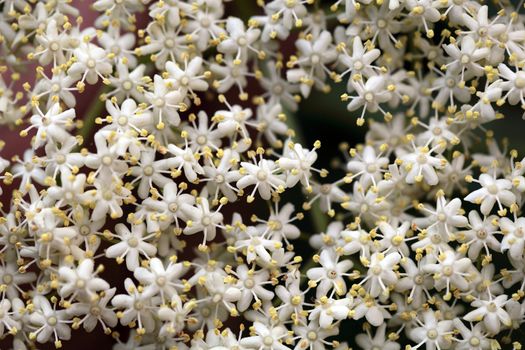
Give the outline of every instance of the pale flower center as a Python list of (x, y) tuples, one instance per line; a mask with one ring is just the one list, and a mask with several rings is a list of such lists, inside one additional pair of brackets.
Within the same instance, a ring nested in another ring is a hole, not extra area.
[(371, 173), (375, 173), (377, 170), (377, 166), (374, 164), (368, 164), (367, 167), (367, 172)]
[(55, 51), (55, 52), (59, 50), (60, 49), (60, 45), (56, 42), (52, 42), (49, 47), (51, 51)]
[(377, 22), (377, 26), (379, 29), (383, 29), (387, 26), (387, 22), (383, 19), (379, 19)]
[(64, 164), (66, 160), (66, 157), (62, 154), (58, 154), (56, 157), (56, 163), (60, 165)]
[(95, 306), (90, 309), (90, 313), (95, 316), (99, 316), (101, 313), (101, 309), (97, 306)]
[(178, 209), (178, 204), (174, 202), (173, 202), (168, 205), (168, 209), (172, 212), (176, 212)]
[(211, 218), (209, 216), (205, 215), (205, 217), (204, 215), (201, 221), (204, 227), (205, 226), (209, 226), (211, 223)]
[(525, 73), (523, 72), (518, 72), (516, 75), (516, 79), (514, 80), (514, 84), (516, 88), (521, 89), (525, 88)]
[(272, 337), (268, 335), (263, 338), (263, 342), (265, 346), (270, 346), (272, 345), (274, 340), (273, 339)]
[(80, 228), (80, 234), (84, 236), (88, 235), (91, 231), (89, 227), (86, 225), (82, 225)]
[(199, 145), (201, 145), (201, 146), (206, 144), (207, 142), (207, 137), (205, 135), (202, 135), (198, 136), (196, 140)]
[(490, 312), (495, 312), (497, 311), (497, 307), (495, 303), (494, 302), (490, 302), (487, 306), (487, 310)]
[(143, 171), (144, 175), (149, 176), (153, 175), (154, 171), (153, 167), (149, 165), (145, 167)]
[(76, 286), (79, 290), (80, 289), (84, 288), (86, 284), (84, 280), (80, 279), (78, 281), (77, 279)]
[(128, 120), (129, 119), (125, 116), (120, 116), (117, 121), (120, 126), (125, 126), (127, 124)]
[(247, 43), (247, 39), (243, 36), (242, 36), (237, 39), (237, 42), (240, 47), (241, 46), (246, 46), (248, 42)]
[(453, 270), (451, 266), (445, 266), (443, 269), (443, 274), (446, 276), (451, 276), (453, 274)]
[(53, 85), (52, 83), (51, 90), (54, 94), (55, 93), (59, 92), (61, 87), (60, 86), (59, 84), (55, 83)]
[(225, 179), (223, 175), (221, 174), (217, 174), (215, 177), (215, 181), (216, 183), (221, 184), (225, 182)]
[(169, 48), (170, 49), (174, 47), (175, 45), (175, 43), (173, 39), (169, 38), (165, 40), (165, 47)]
[(113, 160), (111, 156), (107, 155), (102, 157), (102, 163), (106, 166), (107, 166), (111, 165)]
[(477, 231), (477, 237), (481, 239), (483, 239), (487, 238), (487, 232), (483, 229), (481, 229)]
[(244, 286), (249, 289), (253, 288), (255, 284), (254, 280), (251, 278), (249, 278), (244, 281)]
[(139, 243), (137, 238), (135, 237), (129, 238), (127, 242), (130, 247), (135, 248), (137, 247)]
[(48, 325), (52, 326), (52, 327), (56, 325), (58, 322), (57, 318), (53, 316), (52, 316), (47, 319), (47, 321)]
[(128, 91), (132, 89), (133, 85), (133, 83), (131, 81), (127, 80), (123, 82), (122, 86), (124, 90)]
[(322, 185), (320, 190), (322, 194), (327, 195), (330, 193), (331, 189), (331, 185), (327, 184), (323, 184), (325, 185)]
[(259, 170), (257, 173), (256, 178), (257, 176), (257, 180), (262, 182), (267, 180), (267, 176), (266, 172), (262, 171), (264, 170)]
[(273, 90), (274, 94), (278, 95), (282, 94), (282, 93), (284, 89), (282, 85), (280, 84), (276, 84), (273, 86)]
[(497, 185), (493, 184), (492, 184), (488, 186), (487, 189), (490, 194), (495, 195), (498, 193), (498, 189)]
[(427, 335), (428, 338), (432, 340), (436, 339), (438, 336), (438, 332), (434, 329), (430, 329), (432, 330), (428, 330)]
[(425, 164), (427, 162), (427, 158), (426, 154), (419, 154), (416, 159), (419, 164)]
[(86, 66), (90, 69), (92, 69), (96, 67), (96, 61), (93, 59), (89, 59), (86, 64)]
[(7, 285), (11, 284), (13, 280), (13, 278), (11, 274), (5, 274), (2, 278), (3, 283)]

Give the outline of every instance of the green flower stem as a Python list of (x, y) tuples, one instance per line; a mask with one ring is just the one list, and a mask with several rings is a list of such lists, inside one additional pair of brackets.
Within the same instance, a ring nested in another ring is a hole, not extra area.
[(105, 107), (105, 102), (101, 100), (97, 97), (110, 91), (110, 87), (106, 85), (101, 86), (95, 96), (97, 96), (96, 100), (94, 100), (86, 111), (84, 117), (83, 121), (83, 125), (81, 129), (79, 134), (82, 138), (84, 143), (90, 137), (92, 133), (95, 126), (95, 121), (97, 117), (100, 117), (100, 115), (103, 111)]
[[(319, 206), (318, 202), (314, 202), (310, 210), (309, 209), (311, 219), (316, 233), (324, 232), (328, 224), (328, 219), (326, 215), (321, 210)], [(301, 144), (305, 145), (306, 141), (304, 136), (296, 114), (289, 112), (285, 114), (287, 114), (287, 123), (290, 128), (294, 130), (295, 134), (295, 139)]]
[[(319, 206), (318, 202), (314, 202), (309, 210), (310, 216), (309, 216), (314, 228), (316, 234), (317, 233), (324, 232), (328, 224), (328, 219), (326, 215), (322, 212)], [(304, 145), (306, 141), (296, 114), (291, 112), (287, 111), (287, 123), (290, 128), (295, 131), (295, 139), (299, 142)], [(312, 258), (305, 261), (301, 267), (301, 272), (304, 274), (311, 268), (317, 265)], [(301, 233), (301, 239), (308, 241), (309, 235)], [(308, 281), (306, 279), (302, 281), (302, 285)]]

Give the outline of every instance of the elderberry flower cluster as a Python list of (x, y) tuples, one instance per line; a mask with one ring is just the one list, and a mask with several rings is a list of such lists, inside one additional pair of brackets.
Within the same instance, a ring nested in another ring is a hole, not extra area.
[[(517, 123), (525, 110), (525, 16), (522, 3), (497, 0), (488, 5), (471, 0), (95, 0), (87, 6), (76, 0), (0, 0), (0, 123), (2, 127), (2, 154), (16, 154), (0, 158), (2, 205), (0, 209), (0, 349), (23, 350), (47, 346), (76, 348), (74, 340), (85, 332), (104, 332), (115, 350), (234, 350), (457, 349), (521, 349), (525, 316), (525, 180), (525, 161), (489, 128), (505, 116)], [(317, 166), (323, 134), (310, 146), (293, 129), (303, 101), (337, 89), (346, 91), (339, 97), (347, 109), (347, 121), (366, 133), (364, 139), (341, 144), (343, 155), (330, 171)]]

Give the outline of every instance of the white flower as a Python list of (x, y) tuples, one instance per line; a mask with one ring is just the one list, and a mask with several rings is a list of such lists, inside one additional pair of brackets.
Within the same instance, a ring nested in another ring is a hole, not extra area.
[(328, 69), (325, 67), (336, 60), (338, 55), (335, 49), (332, 45), (332, 35), (327, 31), (322, 31), (316, 39), (311, 41), (302, 39), (296, 40), (296, 45), (299, 51), (299, 57), (295, 57), (291, 62), (292, 66), (296, 65), (300, 68), (289, 69), (286, 76), (289, 82), (294, 83), (300, 83), (300, 91), (304, 97), (309, 97), (313, 85), (323, 88)]
[(4, 299), (0, 301), (0, 336), (4, 336), (5, 330), (14, 334), (21, 328), (21, 324), (17, 321), (15, 319), (11, 314), (10, 310), (12, 306), (9, 299)]
[(462, 14), (463, 23), (477, 38), (485, 40), (494, 39), (500, 36), (506, 29), (504, 23), (496, 23), (496, 20), (489, 19), (488, 14), (489, 9), (487, 5), (483, 5), (476, 12), (466, 13)]
[(90, 202), (95, 204), (92, 215), (93, 220), (99, 220), (105, 218), (107, 214), (113, 219), (123, 216), (123, 211), (122, 206), (123, 202), (129, 198), (131, 192), (120, 184), (115, 182), (114, 178), (108, 174), (105, 176), (100, 175), (94, 183), (95, 189), (86, 193), (91, 195)]
[(30, 119), (32, 126), (22, 131), (20, 135), (27, 135), (27, 131), (36, 128), (37, 130), (35, 137), (35, 142), (34, 147), (38, 148), (47, 143), (66, 143), (66, 140), (72, 136), (66, 131), (72, 125), (75, 118), (75, 109), (69, 109), (63, 112), (59, 103), (54, 103), (45, 114), (41, 110), (37, 108), (38, 114), (33, 115)]
[(380, 154), (377, 154), (374, 148), (370, 146), (365, 146), (361, 153), (351, 152), (354, 156), (346, 165), (347, 170), (351, 173), (351, 178), (355, 177), (359, 179), (363, 187), (367, 188), (371, 185), (376, 186), (378, 181), (381, 179), (383, 170), (388, 163), (388, 158), (384, 157)]
[(156, 257), (149, 260), (149, 267), (147, 268), (139, 267), (134, 270), (134, 276), (140, 283), (146, 287), (144, 293), (147, 295), (155, 296), (159, 291), (163, 300), (168, 300), (172, 298), (172, 296), (177, 294), (177, 288), (181, 289), (183, 286), (179, 283), (175, 282), (181, 278), (187, 270), (182, 263), (169, 263), (167, 267), (165, 267), (162, 261)]
[(116, 288), (111, 288), (103, 292), (101, 297), (93, 301), (82, 303), (75, 303), (69, 307), (68, 312), (73, 315), (84, 315), (80, 322), (85, 330), (89, 332), (93, 331), (98, 322), (101, 324), (106, 334), (112, 331), (109, 327), (114, 327), (118, 324), (118, 319), (115, 312), (107, 306), (108, 302), (112, 299), (116, 291)]
[(177, 229), (179, 229), (179, 219), (187, 220), (184, 212), (180, 209), (184, 205), (194, 205), (195, 199), (192, 195), (183, 192), (186, 187), (182, 182), (177, 188), (177, 184), (173, 182), (169, 182), (164, 186), (158, 199), (154, 199), (150, 197), (145, 199), (143, 203), (146, 210), (146, 214), (147, 232), (155, 232), (166, 229), (170, 224), (175, 223)]
[(501, 242), (501, 251), (508, 251), (510, 256), (515, 259), (520, 260), (523, 258), (524, 249), (525, 245), (525, 218), (517, 218), (513, 221), (507, 218), (501, 218), (499, 222), (499, 226), (504, 236)]
[(211, 211), (210, 204), (207, 199), (203, 197), (199, 197), (196, 201), (196, 206), (187, 205), (183, 205), (181, 209), (189, 219), (186, 223), (186, 227), (183, 231), (184, 234), (191, 235), (202, 231), (204, 235), (203, 240), (203, 244), (214, 239), (216, 235), (217, 228), (222, 227), (223, 215), (220, 211), (220, 207), (214, 212)]
[(162, 130), (166, 127), (166, 121), (168, 126), (178, 126), (180, 122), (180, 117), (178, 113), (179, 105), (185, 95), (181, 94), (180, 90), (169, 89), (168, 86), (172, 86), (168, 82), (159, 75), (154, 75), (153, 91), (146, 91), (144, 95), (149, 104), (155, 118), (155, 125), (157, 129)]
[(144, 332), (151, 332), (155, 326), (155, 320), (153, 317), (153, 310), (152, 306), (156, 304), (156, 300), (149, 295), (141, 292), (130, 278), (126, 278), (124, 283), (127, 294), (121, 294), (115, 295), (112, 299), (112, 304), (119, 309), (124, 310), (119, 312), (118, 316), (122, 325), (128, 325), (133, 322), (137, 322), (138, 327), (137, 332), (144, 334)]
[(475, 326), (468, 328), (460, 319), (456, 318), (452, 321), (454, 322), (454, 327), (458, 330), (461, 335), (462, 339), (458, 343), (456, 347), (461, 350), (466, 350), (470, 349), (477, 350), (486, 349), (490, 349), (490, 340), (487, 336), (482, 323), (475, 324)]
[(259, 37), (261, 33), (260, 29), (250, 27), (246, 30), (243, 21), (235, 17), (229, 17), (226, 23), (226, 27), (228, 34), (228, 38), (222, 41), (217, 47), (220, 52), (222, 52), (234, 55), (236, 60), (242, 61), (248, 58), (249, 51), (259, 53), (253, 46), (256, 41)]
[(504, 179), (498, 179), (494, 176), (487, 174), (481, 174), (479, 180), (471, 179), (472, 181), (480, 184), (482, 188), (475, 190), (465, 197), (465, 200), (476, 204), (480, 204), (480, 210), (485, 215), (489, 215), (493, 207), (497, 202), (498, 208), (498, 214), (504, 215), (506, 211), (503, 206), (509, 207), (513, 205), (516, 199), (514, 194), (510, 191), (512, 184), (510, 180)]
[(340, 75), (344, 77), (347, 73), (351, 73), (351, 76), (358, 74), (368, 78), (374, 75), (374, 69), (378, 68), (372, 64), (380, 55), (380, 50), (375, 48), (370, 50), (365, 50), (361, 38), (357, 36), (353, 38), (352, 45), (352, 55), (348, 54), (344, 46), (338, 46), (338, 50), (340, 47), (344, 53), (338, 57), (340, 61), (347, 69)]
[(273, 239), (266, 238), (267, 232), (262, 232), (254, 227), (247, 227), (244, 233), (245, 237), (240, 238), (235, 240), (235, 248), (242, 251), (246, 256), (246, 262), (251, 263), (258, 258), (267, 263), (271, 262), (272, 258), (269, 252), (272, 252), (283, 245), (280, 241)]
[(55, 344), (56, 347), (60, 347), (61, 343), (60, 340), (69, 340), (71, 337), (71, 329), (68, 324), (69, 318), (66, 310), (56, 310), (56, 305), (51, 306), (50, 302), (44, 296), (38, 295), (33, 298), (33, 303), (35, 307), (34, 312), (30, 314), (29, 319), (30, 323), (36, 326), (36, 330), (30, 333), (30, 338), (35, 339), (41, 343), (47, 342), (50, 338), (54, 338)]
[(346, 108), (350, 111), (354, 111), (362, 107), (363, 107), (362, 112), (357, 121), (358, 125), (362, 125), (364, 122), (364, 118), (365, 112), (375, 112), (379, 110), (385, 114), (384, 110), (380, 106), (380, 104), (388, 101), (391, 97), (391, 93), (386, 88), (386, 82), (383, 75), (374, 75), (364, 82), (361, 80), (351, 80), (351, 88), (358, 94), (355, 96), (344, 95), (343, 100), (351, 99)]
[(241, 339), (240, 343), (241, 345), (250, 349), (273, 350), (286, 350), (289, 348), (282, 343), (284, 339), (288, 334), (284, 326), (280, 325), (269, 327), (259, 322), (254, 322), (253, 327), (255, 335)]
[(186, 96), (189, 92), (195, 98), (195, 91), (204, 91), (208, 89), (208, 83), (203, 79), (205, 75), (201, 75), (203, 61), (202, 58), (197, 56), (190, 61), (185, 60), (184, 69), (181, 69), (177, 64), (172, 61), (168, 61), (166, 64), (166, 70), (169, 75), (169, 79), (173, 79), (174, 83), (174, 88), (179, 90), (179, 92), (182, 96)]
[(453, 323), (451, 320), (437, 320), (434, 310), (423, 311), (422, 320), (416, 319), (418, 321), (419, 327), (413, 328), (408, 332), (408, 336), (418, 344), (411, 349), (416, 349), (425, 344), (427, 349), (430, 350), (438, 349), (450, 347), (451, 343), (450, 335), (452, 335)]
[[(497, 220), (496, 216), (492, 216), (481, 218), (477, 211), (471, 211), (468, 216), (470, 229), (459, 233), (464, 236), (461, 241), (465, 241), (469, 248), (468, 257), (474, 260), (479, 256), (480, 251), (484, 248), (486, 254), (490, 256), (490, 249), (498, 252), (502, 249), (500, 243), (494, 236), (498, 227), (496, 224)], [(499, 223), (500, 228), (502, 224), (501, 220)], [(502, 218), (503, 221), (507, 218)]]
[(298, 342), (294, 349), (295, 350), (305, 349), (320, 350), (325, 349), (328, 344), (329, 344), (326, 338), (339, 334), (338, 328), (319, 329), (318, 323), (314, 321), (309, 323), (306, 325), (295, 325), (293, 329), (295, 337), (293, 338)]
[(343, 260), (338, 262), (339, 258), (335, 252), (331, 250), (323, 250), (319, 257), (319, 262), (322, 267), (318, 267), (312, 268), (307, 271), (307, 275), (309, 279), (319, 283), (316, 290), (317, 298), (327, 294), (333, 289), (337, 295), (345, 295), (347, 288), (344, 278), (350, 275), (346, 272), (351, 269), (353, 265), (352, 260)]
[(318, 320), (320, 327), (325, 329), (329, 328), (333, 325), (334, 321), (338, 321), (346, 319), (349, 315), (350, 311), (350, 306), (352, 302), (351, 298), (347, 297), (341, 299), (337, 299), (329, 298), (326, 296), (322, 296), (318, 300), (314, 309), (310, 313), (308, 318), (311, 322), (313, 320)]
[(237, 267), (235, 275), (239, 280), (238, 287), (241, 291), (241, 296), (237, 304), (238, 311), (242, 312), (248, 309), (253, 299), (257, 302), (273, 300), (274, 293), (264, 288), (263, 285), (268, 284), (269, 272), (266, 270), (253, 271), (255, 270), (249, 268), (245, 265), (241, 265)]
[(485, 326), (490, 333), (495, 335), (499, 332), (502, 324), (508, 327), (512, 324), (509, 314), (505, 311), (504, 307), (507, 301), (508, 297), (507, 295), (500, 295), (493, 299), (485, 300), (474, 300), (471, 305), (476, 308), (476, 309), (466, 314), (463, 318), (464, 320), (472, 322), (477, 321), (482, 321)]
[(499, 74), (506, 80), (502, 83), (501, 87), (507, 92), (503, 98), (506, 99), (513, 105), (519, 103), (523, 104), (525, 101), (524, 95), (525, 91), (525, 71), (521, 70), (517, 70), (514, 72), (505, 64), (501, 63), (498, 67)]
[(172, 158), (155, 160), (156, 152), (152, 149), (141, 152), (137, 165), (129, 168), (128, 173), (134, 177), (134, 179), (132, 183), (139, 182), (138, 191), (139, 197), (144, 199), (147, 198), (151, 190), (155, 188), (154, 186), (163, 187), (172, 181), (170, 178), (165, 175), (171, 175), (171, 170), (177, 163), (176, 158)]
[(41, 46), (41, 50), (37, 51), (37, 56), (39, 56), (39, 62), (43, 65), (47, 65), (52, 62), (54, 67), (61, 64), (66, 63), (65, 50), (70, 48), (69, 39), (68, 35), (64, 32), (59, 32), (57, 23), (55, 19), (51, 19), (45, 24), (45, 33), (41, 33), (35, 37)]
[(83, 301), (89, 301), (96, 297), (96, 293), (100, 291), (109, 289), (110, 285), (104, 280), (96, 276), (98, 270), (94, 272), (94, 261), (91, 259), (84, 259), (75, 270), (69, 267), (63, 266), (58, 270), (59, 278), (65, 282), (60, 289), (59, 294), (64, 298), (70, 297), (70, 300), (76, 298)]
[[(14, 263), (9, 263), (5, 265), (0, 265), (0, 285), (2, 285), (4, 294), (7, 296), (6, 301), (12, 300), (18, 297), (23, 291), (22, 285), (36, 281), (37, 275), (33, 272), (28, 272), (22, 273), (18, 271), (18, 267)], [(10, 247), (7, 244), (6, 247)]]
[(352, 310), (351, 315), (354, 320), (358, 320), (365, 317), (366, 321), (372, 325), (378, 327), (383, 324), (385, 319), (387, 319), (391, 317), (389, 313), (385, 310), (385, 306), (378, 303), (375, 298), (369, 297), (359, 298), (355, 301), (355, 308)]
[(490, 50), (487, 47), (483, 48), (476, 48), (475, 39), (471, 36), (467, 35), (461, 38), (461, 50), (456, 45), (458, 44), (452, 44), (444, 45), (444, 49), (453, 60), (447, 64), (447, 68), (452, 70), (461, 72), (461, 81), (464, 81), (464, 73), (466, 69), (478, 75), (482, 74), (483, 67), (477, 62), (489, 55)]
[(197, 178), (198, 173), (203, 175), (204, 171), (198, 160), (192, 150), (186, 143), (186, 148), (180, 148), (173, 144), (169, 144), (168, 147), (169, 152), (175, 156), (172, 159), (173, 162), (178, 171), (183, 170), (186, 177), (190, 182), (194, 182)]
[(397, 251), (402, 257), (409, 256), (409, 249), (407, 243), (407, 233), (410, 227), (410, 222), (405, 222), (398, 227), (394, 227), (386, 222), (379, 222), (379, 228), (382, 234), (381, 238), (379, 242), (381, 249), (385, 253), (391, 250)]
[(284, 149), (283, 157), (279, 158), (278, 163), (279, 167), (290, 172), (287, 174), (286, 183), (286, 187), (292, 187), (296, 185), (299, 180), (308, 190), (312, 188), (309, 183), (309, 179), (311, 176), (311, 171), (316, 169), (312, 167), (314, 163), (317, 159), (316, 146), (311, 150), (305, 149), (299, 144), (289, 143), (287, 148)]
[(365, 286), (372, 297), (378, 297), (381, 293), (384, 295), (388, 295), (390, 287), (396, 284), (398, 278), (394, 271), (394, 267), (401, 259), (401, 255), (397, 252), (393, 252), (388, 254), (377, 253), (372, 254), (370, 261), (367, 267), (368, 269), (367, 275), (361, 283), (366, 282)]
[(253, 160), (257, 163), (241, 162), (241, 172), (242, 178), (238, 180), (236, 185), (241, 190), (249, 186), (254, 185), (254, 188), (251, 193), (247, 198), (248, 202), (252, 202), (254, 199), (254, 195), (257, 190), (262, 198), (266, 200), (270, 199), (272, 192), (282, 192), (286, 185), (282, 175), (277, 173), (281, 171), (277, 164), (273, 160), (261, 159), (259, 161)]
[(407, 183), (412, 184), (416, 182), (422, 182), (423, 180), (430, 185), (435, 185), (438, 183), (439, 179), (437, 175), (436, 170), (444, 167), (447, 163), (446, 159), (438, 156), (433, 155), (433, 153), (440, 145), (430, 148), (426, 145), (418, 147), (413, 143), (413, 151), (402, 156), (403, 165), (407, 171), (406, 180)]
[(82, 82), (87, 81), (88, 84), (95, 84), (100, 77), (104, 81), (108, 75), (112, 73), (112, 66), (109, 62), (105, 50), (91, 43), (82, 42), (79, 47), (74, 50), (74, 54), (77, 61), (69, 68), (68, 73)]
[(272, 13), (272, 19), (276, 14), (278, 18), (282, 18), (282, 23), (287, 29), (291, 29), (294, 25), (300, 27), (302, 23), (301, 18), (307, 14), (307, 8), (303, 5), (310, 2), (307, 0), (295, 0), (291, 2), (287, 2), (286, 0), (273, 0), (264, 7)]
[(468, 282), (466, 278), (467, 272), (472, 267), (472, 263), (469, 258), (464, 258), (450, 250), (441, 254), (437, 263), (433, 263), (429, 262), (422, 267), (423, 271), (427, 273), (433, 273), (436, 284), (435, 288), (439, 290), (446, 289), (445, 300), (449, 300), (451, 296), (450, 291), (452, 288), (456, 288), (462, 291), (468, 290), (469, 286)]
[(461, 214), (463, 213), (461, 208), (462, 204), (460, 198), (454, 198), (448, 204), (442, 193), (438, 193), (435, 210), (430, 209), (421, 204), (418, 208), (426, 213), (428, 217), (414, 219), (413, 223), (420, 227), (430, 229), (437, 225), (438, 232), (443, 232), (449, 237), (452, 235), (456, 228), (461, 227), (465, 227), (469, 224), (467, 218)]
[(386, 336), (386, 324), (382, 324), (377, 330), (374, 336), (369, 333), (364, 334), (362, 333), (357, 335), (355, 340), (358, 345), (363, 349), (370, 350), (376, 349), (393, 350), (397, 350), (401, 349), (401, 345), (393, 341), (388, 340)]
[(111, 236), (117, 238), (121, 241), (107, 248), (105, 255), (109, 258), (113, 258), (117, 259), (117, 262), (122, 263), (125, 256), (128, 270), (133, 271), (139, 267), (139, 255), (143, 255), (147, 257), (153, 257), (157, 250), (155, 246), (145, 241), (148, 239), (156, 235), (152, 234), (144, 236), (146, 229), (145, 225), (143, 224), (132, 225), (130, 231), (125, 224), (116, 224), (115, 229), (116, 233)]
[(135, 44), (135, 36), (131, 33), (120, 34), (118, 30), (111, 30), (111, 26), (109, 32), (104, 32), (97, 38), (101, 46), (109, 53), (109, 57), (113, 59), (116, 63), (120, 61), (131, 67), (136, 67), (137, 63), (137, 58), (132, 53), (132, 49)]

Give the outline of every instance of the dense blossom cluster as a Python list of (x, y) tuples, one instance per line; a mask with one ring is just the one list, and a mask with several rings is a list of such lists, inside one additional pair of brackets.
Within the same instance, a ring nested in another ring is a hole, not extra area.
[[(4, 204), (0, 221), (0, 338), (3, 349), (29, 349), (50, 342), (60, 349), (80, 330), (103, 331), (115, 339), (114, 349), (271, 350), (376, 349), (520, 349), (521, 326), (525, 320), (525, 217), (521, 217), (525, 196), (525, 168), (516, 150), (508, 151), (488, 128), (488, 123), (525, 108), (525, 18), (521, 7), (502, 0), (488, 6), (472, 0), (236, 0), (97, 0), (91, 4), (98, 18), (88, 25), (73, 1), (0, 0), (0, 123), (17, 131), (31, 145), (18, 157), (0, 160)], [(352, 147), (344, 143), (345, 164), (330, 172), (315, 165), (322, 137), (312, 145), (299, 144), (287, 123), (302, 101), (339, 84), (347, 90), (340, 98), (348, 107), (348, 122), (367, 128), (365, 142)], [(102, 110), (90, 116), (76, 105), (96, 85)], [(311, 222), (314, 212), (329, 220), (321, 232), (301, 228), (300, 220)], [(284, 193), (296, 186), (304, 193), (303, 205)], [(120, 267), (122, 279), (106, 273), (112, 264)], [(297, 251), (299, 240), (306, 241), (311, 250)]]

